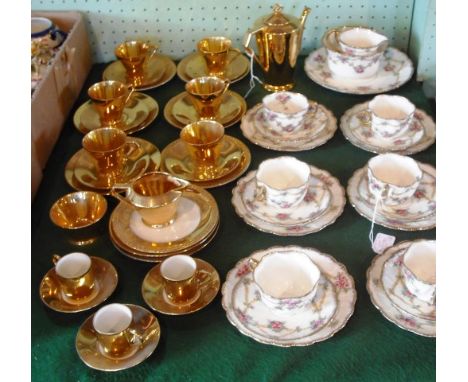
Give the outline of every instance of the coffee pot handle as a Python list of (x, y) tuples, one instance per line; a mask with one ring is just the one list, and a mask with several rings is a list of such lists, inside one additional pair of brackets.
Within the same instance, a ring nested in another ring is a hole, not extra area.
[(249, 57), (253, 57), (262, 68), (263, 68), (263, 64), (262, 64), (253, 50), (249, 45), (253, 35), (264, 29), (264, 27), (263, 26), (258, 29), (253, 31), (247, 32), (244, 39), (243, 45), (245, 50)]

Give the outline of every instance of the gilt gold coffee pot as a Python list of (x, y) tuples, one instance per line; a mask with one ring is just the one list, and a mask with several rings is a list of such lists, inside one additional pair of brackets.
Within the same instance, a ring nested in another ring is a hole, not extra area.
[[(311, 9), (305, 6), (300, 19), (282, 13), (282, 6), (276, 4), (273, 8), (273, 14), (265, 16), (256, 21), (254, 25), (254, 30), (247, 33), (244, 43), (245, 50), (249, 55), (254, 57), (263, 70), (264, 76), (264, 87), (270, 91), (282, 91), (291, 89), (294, 85), (294, 72), (298, 56), (300, 52), (303, 32), (305, 22), (311, 10)], [(257, 56), (249, 46), (253, 35), (257, 43), (258, 53)]]

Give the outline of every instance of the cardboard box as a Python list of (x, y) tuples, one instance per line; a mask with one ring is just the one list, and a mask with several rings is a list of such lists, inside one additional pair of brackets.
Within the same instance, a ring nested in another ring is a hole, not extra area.
[(42, 178), (42, 170), (45, 166), (71, 108), (78, 96), (89, 72), (92, 64), (89, 42), (84, 20), (82, 13), (74, 12), (32, 12), (30, 15), (49, 18), (62, 30), (68, 34), (40, 83), (37, 86), (32, 96), (31, 102), (32, 176), (32, 196), (33, 198)]

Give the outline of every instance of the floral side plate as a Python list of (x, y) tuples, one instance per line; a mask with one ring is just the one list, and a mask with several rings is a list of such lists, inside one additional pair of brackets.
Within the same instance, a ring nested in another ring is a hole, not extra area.
[(436, 321), (422, 318), (408, 313), (399, 309), (391, 300), (385, 290), (382, 280), (382, 272), (387, 261), (408, 247), (412, 243), (408, 241), (404, 241), (386, 250), (383, 254), (375, 256), (370, 267), (367, 269), (367, 289), (373, 304), (382, 314), (385, 318), (392, 322), (401, 328), (422, 336), (431, 337), (436, 337)]
[[(396, 208), (383, 207), (379, 205), (375, 219), (375, 223), (388, 228), (409, 231), (427, 230), (436, 227), (436, 169), (429, 165), (418, 162), (423, 172), (423, 176), (419, 186), (414, 195), (406, 202)], [(348, 183), (347, 191), (349, 200), (358, 213), (369, 220), (372, 220), (373, 213), (375, 205), (375, 200), (368, 190), (367, 171), (367, 165), (354, 173)]]
[[(301, 236), (319, 231), (335, 222), (338, 217), (342, 214), (346, 201), (344, 189), (340, 184), (338, 180), (325, 171), (310, 165), (312, 179), (312, 183), (318, 186), (317, 190), (311, 186), (306, 197), (310, 200), (300, 203), (298, 207), (289, 209), (284, 213), (272, 214), (269, 208), (267, 214), (261, 212), (256, 209), (257, 203), (250, 203), (252, 191), (251, 189), (255, 182), (254, 180), (256, 171), (251, 171), (244, 177), (240, 179), (232, 192), (233, 196), (231, 200), (237, 214), (248, 224), (263, 232), (266, 232), (281, 236)], [(320, 207), (315, 207), (314, 199), (320, 199)], [(298, 209), (304, 207), (304, 203), (307, 204), (311, 203), (305, 211)], [(323, 202), (328, 206), (323, 209)], [(323, 190), (324, 184), (327, 189)]]
[(375, 153), (383, 153), (392, 152), (404, 155), (410, 155), (424, 150), (434, 143), (436, 136), (436, 126), (432, 118), (423, 111), (419, 109), (416, 110), (412, 123), (409, 129), (403, 133), (395, 137), (389, 138), (382, 137), (373, 133), (370, 125), (366, 122), (368, 118), (364, 115), (364, 111), (368, 109), (368, 101), (354, 106), (345, 112), (340, 121), (340, 128), (346, 138), (354, 145), (362, 149)]
[(410, 79), (414, 70), (413, 64), (407, 55), (395, 48), (388, 48), (384, 53), (380, 67), (377, 73), (374, 77), (363, 79), (351, 79), (339, 77), (331, 73), (327, 61), (327, 50), (323, 47), (311, 53), (305, 60), (305, 71), (309, 78), (323, 87), (339, 92), (353, 94), (374, 94), (386, 92), (400, 87)]
[[(226, 312), (228, 320), (243, 334), (259, 342), (282, 347), (299, 346), (307, 346), (331, 337), (344, 326), (353, 313), (356, 297), (353, 278), (349, 275), (344, 265), (339, 263), (335, 259), (312, 248), (305, 248), (294, 246), (273, 247), (255, 252), (249, 257), (240, 260), (232, 270), (228, 272), (222, 288), (222, 305)], [(317, 294), (309, 307), (306, 311), (289, 315), (285, 312), (278, 313), (267, 307), (261, 300), (258, 290), (253, 281), (252, 274), (249, 264), (249, 258), (259, 260), (264, 256), (273, 252), (287, 252), (296, 251), (304, 253), (319, 267), (322, 274)]]
[(295, 130), (287, 135), (279, 135), (267, 127), (267, 122), (264, 116), (262, 104), (258, 104), (248, 111), (242, 119), (240, 127), (244, 136), (253, 143), (265, 148), (278, 151), (284, 151), (295, 152), (308, 150), (322, 145), (332, 138), (337, 128), (337, 122), (331, 111), (325, 108), (323, 105), (317, 104), (313, 101), (309, 101), (311, 106), (310, 111), (305, 118), (304, 126)]

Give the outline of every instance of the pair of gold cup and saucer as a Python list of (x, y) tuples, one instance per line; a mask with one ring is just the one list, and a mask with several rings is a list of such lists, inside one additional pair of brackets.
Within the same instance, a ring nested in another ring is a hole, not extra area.
[(52, 260), (54, 267), (48, 271), (40, 283), (39, 292), (40, 297), (43, 303), (51, 309), (63, 313), (74, 313), (84, 311), (92, 308), (103, 302), (112, 294), (116, 287), (118, 282), (118, 275), (116, 270), (112, 264), (103, 258), (91, 256), (80, 252), (74, 252), (63, 256), (53, 255)]
[(164, 108), (164, 116), (168, 123), (175, 127), (182, 129), (186, 125), (202, 119), (216, 120), (225, 127), (229, 127), (240, 121), (247, 109), (247, 105), (243, 97), (237, 93), (228, 90), (231, 81), (215, 76), (201, 76), (193, 79), (186, 83), (185, 87), (186, 91), (179, 94), (169, 100)]
[[(204, 189), (167, 173), (154, 171), (146, 174), (127, 184), (115, 184), (112, 190), (112, 195), (121, 201), (113, 211), (109, 221), (109, 232), (112, 243), (123, 254), (133, 259), (148, 262), (160, 262), (173, 255), (180, 254), (191, 255), (205, 247), (215, 236), (219, 226), (219, 212), (215, 199)], [(125, 190), (125, 196), (118, 193)]]
[(157, 170), (159, 167), (161, 158), (159, 149), (151, 143), (143, 139), (127, 137), (124, 131), (114, 127), (104, 127), (90, 131), (85, 135), (82, 141), (83, 148), (76, 152), (67, 163), (65, 169), (65, 179), (72, 188), (83, 191), (92, 191), (104, 194), (109, 194), (112, 186), (116, 183), (128, 183), (147, 172)]
[(161, 169), (173, 175), (184, 179), (204, 188), (212, 188), (226, 184), (240, 177), (247, 169), (251, 160), (251, 155), (247, 146), (239, 140), (231, 136), (223, 134), (225, 130), (221, 123), (210, 120), (201, 120), (184, 127), (180, 133), (180, 138), (166, 146), (161, 153)]
[(198, 77), (207, 76), (216, 76), (230, 80), (232, 82), (236, 82), (242, 79), (249, 73), (250, 67), (249, 61), (238, 49), (232, 48), (232, 41), (226, 37), (218, 36), (211, 36), (200, 40), (197, 44), (197, 52), (193, 53), (181, 60), (177, 67), (177, 73), (180, 79), (186, 82)]
[(157, 53), (158, 47), (152, 43), (139, 40), (130, 40), (119, 44), (115, 49), (115, 54), (118, 60), (107, 66), (103, 73), (103, 79), (119, 81), (133, 86), (138, 90), (149, 90), (164, 85), (174, 77), (176, 73), (176, 65), (168, 56)]

